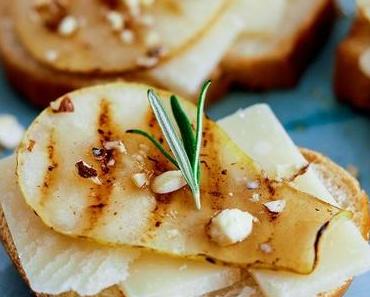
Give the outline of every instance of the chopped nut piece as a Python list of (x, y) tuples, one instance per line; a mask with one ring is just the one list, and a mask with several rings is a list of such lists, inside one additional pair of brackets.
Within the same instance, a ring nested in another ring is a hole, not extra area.
[(151, 47), (149, 48), (156, 47), (160, 44), (160, 37), (158, 33), (153, 31), (149, 31), (145, 36), (144, 41), (146, 46)]
[(61, 36), (65, 36), (66, 37), (70, 36), (76, 32), (78, 28), (78, 22), (76, 18), (72, 16), (65, 16), (61, 21), (58, 27), (58, 32)]
[(258, 193), (253, 193), (251, 198), (250, 201), (254, 202), (258, 202), (260, 199), (260, 194)]
[(155, 177), (152, 182), (151, 188), (154, 193), (160, 194), (164, 194), (173, 192), (178, 190), (185, 186), (187, 184), (180, 170), (176, 170), (174, 171), (169, 171), (165, 172), (160, 175)]
[(53, 112), (56, 113), (61, 113), (74, 112), (74, 107), (73, 103), (69, 97), (64, 97), (60, 102), (59, 104), (59, 101), (56, 101), (50, 102), (50, 106)]
[(124, 26), (125, 21), (124, 16), (120, 13), (116, 11), (110, 11), (106, 14), (106, 18), (110, 25), (112, 29), (112, 30), (117, 32), (122, 30)]
[(55, 50), (48, 50), (45, 54), (46, 59), (50, 62), (53, 62), (57, 60), (58, 56), (58, 52)]
[(154, 67), (159, 61), (158, 57), (154, 57), (142, 56), (137, 59), (137, 65), (141, 67), (148, 68)]
[(1, 115), (0, 116), (0, 147), (2, 147), (6, 149), (13, 149), (17, 147), (20, 143), (23, 137), (24, 133), (24, 129), (23, 127), (14, 116), (5, 114)]
[(274, 200), (276, 201), (272, 201), (264, 203), (264, 206), (272, 213), (276, 214), (281, 213), (284, 209), (286, 205), (286, 204), (285, 200)]
[(117, 150), (122, 153), (126, 154), (127, 152), (127, 150), (123, 142), (119, 140), (114, 140), (116, 141), (107, 141), (103, 143), (103, 147), (107, 150)]
[(106, 150), (101, 148), (94, 148), (96, 147), (92, 148), (92, 152), (95, 159), (97, 160), (101, 160), (105, 159), (106, 155)]
[(139, 188), (141, 188), (149, 184), (149, 182), (146, 174), (144, 173), (139, 173), (132, 175), (132, 179), (135, 185)]
[(226, 246), (231, 245), (244, 240), (251, 234), (253, 227), (253, 223), (254, 217), (250, 213), (242, 211), (238, 209), (225, 209), (212, 218), (208, 227), (208, 233), (212, 240), (221, 246)]
[(259, 186), (260, 186), (258, 181), (248, 181), (247, 184), (247, 188), (250, 190), (254, 190), (259, 188)]
[(47, 28), (53, 31), (57, 29), (60, 23), (63, 19), (67, 15), (68, 1), (64, 0), (37, 0), (34, 4), (34, 8), (42, 22)]
[(98, 178), (100, 177), (95, 176), (97, 177), (92, 177), (90, 178), (92, 182), (98, 185), (102, 185), (102, 183), (100, 179)]
[(129, 30), (125, 29), (127, 30), (123, 30), (120, 35), (120, 39), (126, 44), (131, 44), (133, 43), (135, 39), (133, 31)]
[(88, 178), (97, 177), (98, 175), (97, 171), (91, 166), (82, 160), (79, 160), (75, 165), (78, 171), (79, 176), (83, 178)]
[(260, 245), (260, 250), (265, 253), (268, 254), (272, 252), (273, 250), (270, 244), (266, 243), (264, 243)]
[(113, 167), (115, 164), (116, 162), (113, 158), (111, 159), (107, 162), (107, 166), (109, 167)]

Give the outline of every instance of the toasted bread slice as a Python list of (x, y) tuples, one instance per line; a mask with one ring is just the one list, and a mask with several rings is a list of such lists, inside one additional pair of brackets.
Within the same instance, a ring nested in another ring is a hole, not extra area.
[(358, 15), (352, 26), (348, 36), (340, 44), (337, 49), (335, 66), (334, 83), (335, 92), (339, 100), (349, 103), (360, 109), (370, 110), (370, 76), (360, 68), (360, 58), (370, 46), (370, 22), (362, 15)]
[[(219, 98), (227, 91), (232, 80), (247, 88), (268, 89), (294, 86), (316, 50), (321, 46), (331, 28), (334, 19), (335, 11), (332, 0), (316, 0), (312, 1), (298, 0), (288, 0), (286, 15), (290, 17), (284, 17), (284, 22), (279, 27), (278, 32), (263, 37), (249, 36), (242, 36), (235, 46), (228, 54), (221, 65), (213, 69), (208, 77), (212, 79), (213, 83), (210, 93), (210, 98)], [(152, 77), (133, 72), (127, 73), (108, 73), (104, 74), (93, 72), (83, 74), (71, 72), (59, 71), (38, 61), (24, 48), (17, 35), (9, 1), (3, 1), (1, 5), (0, 34), (0, 51), (7, 76), (11, 84), (34, 104), (41, 106), (45, 106), (52, 100), (72, 90), (86, 86), (117, 80), (138, 81), (165, 88), (166, 86), (155, 81)], [(258, 51), (246, 52), (245, 47), (255, 49), (257, 45)], [(182, 94), (189, 98), (192, 94), (188, 93)], [(181, 94), (180, 90), (173, 90)]]
[[(369, 227), (368, 199), (366, 195), (361, 189), (358, 181), (342, 168), (337, 165), (322, 155), (318, 153), (309, 150), (303, 149), (302, 152), (306, 159), (314, 165), (320, 177), (338, 203), (343, 207), (354, 212), (354, 220), (356, 224), (360, 229), (364, 237), (368, 237)], [(20, 263), (16, 249), (3, 214), (0, 208), (0, 236), (7, 251), (10, 257), (25, 281), (27, 281), (27, 278)], [(332, 292), (324, 293), (319, 297), (340, 297), (344, 294), (350, 284), (350, 279), (341, 285), (338, 284), (338, 289)], [(97, 297), (124, 297), (123, 293), (116, 287), (112, 287), (98, 294)], [(253, 280), (250, 277), (246, 282), (257, 289), (256, 297), (262, 297), (263, 295), (258, 289)], [(58, 295), (60, 297), (77, 297), (77, 294), (72, 292)], [(216, 296), (224, 296), (233, 289), (226, 289), (221, 292), (217, 292)], [(53, 297), (53, 295), (37, 294), (35, 296), (44, 297)], [(214, 296), (214, 293), (207, 295), (207, 297)]]
[(330, 0), (314, 0), (310, 1), (300, 0), (292, 0), (288, 2), (281, 25), (277, 27), (275, 31), (267, 35), (242, 35), (223, 60), (222, 65), (227, 74), (231, 76), (233, 81), (243, 87), (259, 90), (266, 90), (276, 88), (284, 88), (293, 87), (298, 81), (302, 73), (306, 68), (309, 63), (327, 39), (333, 25), (335, 19), (336, 11), (334, 1)]

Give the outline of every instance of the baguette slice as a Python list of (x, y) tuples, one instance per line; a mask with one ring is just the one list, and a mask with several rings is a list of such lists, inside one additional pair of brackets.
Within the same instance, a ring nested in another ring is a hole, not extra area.
[(335, 5), (333, 0), (288, 0), (282, 23), (271, 34), (263, 35), (244, 34), (239, 39), (223, 60), (222, 65), (226, 73), (230, 76), (232, 80), (242, 87), (260, 90), (267, 90), (275, 88), (287, 88), (295, 86), (309, 63), (318, 51), (326, 41), (334, 23), (336, 12)]
[[(358, 182), (351, 175), (328, 159), (320, 154), (309, 150), (302, 150), (303, 155), (308, 161), (313, 163), (318, 170), (319, 174), (323, 181), (329, 188), (333, 190), (332, 194), (336, 200), (346, 204), (348, 208), (355, 212), (354, 218), (357, 225), (365, 237), (369, 230), (369, 221), (366, 194), (361, 190)], [(18, 255), (1, 209), (0, 211), (0, 236), (9, 255), (12, 260), (25, 281), (28, 281), (19, 260)], [(343, 296), (350, 283), (350, 280), (338, 286), (339, 287), (335, 291), (323, 294), (321, 297), (338, 297)], [(98, 294), (97, 297), (122, 297), (123, 295), (117, 287), (112, 287)], [(345, 201), (341, 201), (342, 197), (334, 190), (339, 188), (346, 192), (348, 199)], [(222, 297), (233, 291), (233, 288), (209, 295)], [(78, 295), (72, 292), (63, 294), (57, 296), (61, 297), (77, 297)], [(263, 297), (262, 293), (256, 288), (256, 293), (254, 297)], [(56, 295), (35, 294), (39, 297), (53, 297)], [(248, 281), (253, 284), (252, 280)]]
[[(213, 82), (210, 94), (210, 98), (219, 98), (226, 92), (233, 81), (247, 88), (268, 89), (294, 86), (313, 55), (322, 44), (331, 28), (334, 18), (335, 12), (333, 0), (287, 0), (287, 9), (281, 25), (277, 26), (279, 32), (253, 35), (246, 34), (242, 36), (220, 65), (218, 65), (224, 53), (222, 47), (231, 45), (232, 40), (230, 32), (219, 32), (220, 36), (225, 36), (227, 44), (222, 40), (209, 46), (210, 54), (205, 53), (195, 59), (188, 57), (189, 63), (178, 63), (170, 74), (164, 77), (165, 82), (172, 81), (171, 85), (158, 80), (157, 75), (144, 75), (137, 73), (99, 75), (93, 72), (84, 74), (62, 72), (46, 66), (35, 59), (24, 49), (15, 32), (13, 20), (10, 9), (10, 1), (2, 1), (0, 9), (0, 51), (7, 77), (12, 85), (33, 103), (40, 106), (45, 106), (52, 100), (72, 90), (90, 85), (119, 80), (138, 81), (169, 89), (186, 97), (195, 97), (198, 90), (194, 92), (196, 85), (192, 84), (192, 90), (188, 86), (190, 82), (179, 87), (172, 80), (172, 72), (176, 72), (183, 77), (194, 80), (194, 75), (176, 67), (182, 68), (182, 64), (188, 65), (187, 69), (197, 69), (197, 80), (211, 78)], [(207, 59), (207, 67), (196, 67), (195, 62)], [(208, 72), (205, 75), (199, 71)], [(217, 48), (218, 54), (214, 54)]]
[[(364, 15), (359, 14), (354, 22), (348, 35), (340, 44), (337, 49), (336, 58), (334, 77), (334, 87), (336, 95), (340, 101), (348, 103), (361, 110), (370, 110), (370, 74), (363, 70), (361, 66), (361, 59), (370, 46), (370, 22)], [(370, 64), (368, 60), (366, 64)]]

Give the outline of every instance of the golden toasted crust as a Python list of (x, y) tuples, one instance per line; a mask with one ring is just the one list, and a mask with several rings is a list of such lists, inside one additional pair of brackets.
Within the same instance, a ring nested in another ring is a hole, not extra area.
[[(263, 90), (277, 88), (287, 88), (295, 86), (299, 80), (302, 73), (320, 48), (321, 48), (331, 31), (336, 15), (336, 11), (334, 1), (330, 0), (324, 0), (319, 2), (313, 10), (306, 12), (305, 19), (302, 20), (299, 28), (295, 29), (293, 35), (285, 36), (274, 45), (273, 50), (263, 55), (247, 56), (243, 56), (231, 54), (227, 56), (223, 62), (224, 70), (231, 76), (233, 81), (242, 87)], [(290, 13), (298, 13), (294, 11)]]
[(337, 96), (341, 101), (349, 103), (360, 109), (370, 110), (370, 77), (361, 71), (359, 64), (359, 59), (362, 54), (370, 45), (370, 23), (364, 18), (359, 16), (354, 22), (348, 36), (341, 43), (337, 48), (335, 68), (335, 77), (334, 82), (335, 92)]
[[(317, 171), (323, 180), (328, 186), (333, 185), (335, 189), (340, 189), (346, 192), (346, 197), (350, 198), (342, 202), (348, 204), (348, 208), (355, 212), (354, 220), (361, 230), (365, 238), (368, 238), (370, 227), (369, 213), (367, 196), (365, 192), (361, 190), (360, 186), (357, 180), (346, 171), (324, 156), (316, 152), (304, 149), (301, 150), (307, 160), (308, 161), (316, 166)], [(3, 214), (1, 207), (0, 208), (0, 237), (11, 259), (24, 280), (27, 282), (27, 278), (20, 263), (17, 252)], [(329, 293), (321, 294), (317, 297), (342, 297), (352, 281), (348, 280), (334, 291)], [(112, 287), (97, 295), (94, 297), (125, 297), (117, 287)], [(78, 297), (78, 294), (72, 292), (59, 295), (35, 294), (39, 297)], [(335, 196), (335, 192), (331, 193)]]
[[(247, 88), (267, 89), (294, 86), (316, 50), (320, 47), (330, 29), (334, 19), (334, 8), (332, 0), (323, 0), (323, 5), (313, 12), (310, 18), (302, 23), (302, 27), (291, 36), (285, 38), (273, 53), (254, 58), (226, 58), (222, 66), (222, 72), (217, 68), (209, 77), (214, 81), (209, 96), (213, 99), (220, 98), (229, 88), (231, 80)], [(34, 104), (41, 106), (45, 106), (51, 101), (72, 90), (90, 85), (120, 80), (138, 81), (154, 85), (156, 83), (138, 73), (104, 75), (93, 73), (83, 75), (63, 72), (55, 70), (36, 61), (22, 46), (18, 40), (14, 30), (14, 26), (11, 15), (11, 1), (0, 1), (0, 51), (7, 76), (11, 84)], [(163, 88), (165, 86), (157, 85), (157, 87)]]

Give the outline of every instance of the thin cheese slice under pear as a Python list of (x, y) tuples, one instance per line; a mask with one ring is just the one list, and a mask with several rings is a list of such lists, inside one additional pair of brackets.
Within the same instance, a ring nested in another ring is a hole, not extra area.
[(14, 155), (0, 162), (0, 167), (2, 174), (0, 181), (0, 202), (21, 263), (31, 287), (35, 292), (49, 294), (59, 294), (71, 291), (77, 292), (80, 296), (93, 295), (126, 279), (128, 275), (128, 267), (131, 262), (140, 255), (140, 251), (128, 248), (107, 247), (83, 240), (69, 238), (57, 233), (46, 226), (33, 212), (25, 202), (18, 188), (15, 175), (16, 159)]
[(121, 285), (122, 290), (126, 296), (131, 297), (197, 297), (201, 295), (228, 287), (240, 280), (241, 274), (240, 270), (236, 268), (219, 266), (208, 263), (204, 263), (185, 259), (178, 259), (163, 255), (159, 255), (152, 253), (143, 253), (143, 255), (132, 264), (130, 265), (129, 276)]
[[(205, 118), (202, 164), (201, 196), (203, 206), (200, 211), (195, 209), (190, 190), (186, 188), (163, 196), (152, 193), (149, 188), (138, 188), (132, 181), (132, 175), (141, 172), (155, 175), (172, 168), (168, 161), (147, 141), (148, 148), (147, 158), (138, 163), (137, 155), (140, 147), (146, 140), (139, 136), (125, 133), (127, 129), (141, 128), (157, 136), (163, 137), (159, 127), (152, 114), (146, 96), (147, 86), (119, 83), (89, 88), (65, 95), (74, 103), (74, 113), (54, 113), (49, 107), (36, 119), (27, 132), (23, 143), (18, 152), (18, 175), (20, 185), (27, 203), (36, 211), (46, 225), (53, 227), (56, 231), (72, 236), (83, 236), (102, 243), (135, 246), (140, 246), (170, 255), (222, 262), (244, 267), (248, 266), (291, 270), (301, 273), (310, 273), (315, 266), (317, 254), (315, 247), (324, 229), (336, 216), (348, 216), (346, 212), (322, 202), (283, 183), (273, 183), (263, 177), (251, 159), (240, 150), (215, 123)], [(232, 246), (222, 247), (214, 243), (207, 235), (207, 226), (210, 220), (219, 210), (237, 208), (247, 211), (260, 220), (254, 226), (252, 234), (244, 241)], [(124, 141), (128, 154), (114, 152), (115, 164), (108, 173), (100, 169), (100, 162), (93, 158), (92, 147), (101, 147), (107, 139)], [(78, 175), (74, 165), (81, 159), (96, 168), (102, 185)], [(285, 199), (286, 205), (285, 210), (277, 216), (266, 209), (263, 202)], [(196, 110), (192, 104), (182, 101), (193, 122)], [(249, 180), (258, 181), (259, 187), (252, 191), (246, 186)], [(268, 241), (273, 250), (267, 254), (259, 247)], [(165, 104), (169, 104), (169, 93), (160, 92)], [(255, 203), (250, 198), (258, 192), (261, 202)], [(293, 236), (297, 237), (295, 245), (291, 246), (288, 240)], [(178, 229), (178, 236), (170, 236), (173, 229)]]
[[(267, 297), (311, 297), (323, 292), (329, 292), (351, 277), (361, 274), (370, 270), (370, 248), (368, 244), (352, 221), (341, 221), (325, 236), (321, 246), (321, 256), (318, 265), (312, 274), (305, 276), (289, 273), (264, 270), (254, 270), (250, 271)], [(300, 166), (304, 160), (301, 154), (269, 107), (264, 104), (258, 104), (240, 111), (219, 121), (219, 123), (233, 140), (255, 160), (256, 160), (267, 173), (274, 177), (277, 167), (287, 168)], [(314, 172), (312, 167), (307, 172), (294, 181), (293, 185), (298, 189), (320, 198), (334, 205), (338, 204)], [(280, 173), (285, 177), (289, 177), (289, 171)]]
[[(61, 36), (56, 32), (48, 30), (41, 20), (36, 10), (34, 1), (24, 0), (17, 0), (14, 4), (16, 30), (22, 44), (31, 54), (34, 58), (59, 70), (85, 73), (98, 72), (102, 73), (123, 72), (140, 69), (137, 60), (146, 55), (148, 48), (137, 36), (132, 44), (125, 43), (120, 38), (119, 32), (114, 32), (106, 18), (110, 9), (100, 1), (81, 0), (77, 1), (69, 1), (67, 15), (74, 17), (77, 22), (77, 29), (72, 36)], [(145, 14), (153, 19), (153, 30), (160, 36), (160, 44), (165, 50), (163, 57), (172, 58), (203, 36), (218, 20), (232, 1), (220, 0), (189, 0), (185, 1), (157, 0)], [(49, 60), (47, 54), (50, 50), (57, 51), (58, 57), (54, 60)], [(124, 13), (124, 8), (116, 10), (120, 13)]]

